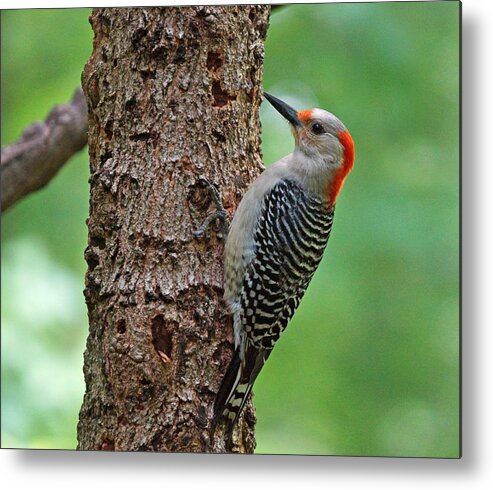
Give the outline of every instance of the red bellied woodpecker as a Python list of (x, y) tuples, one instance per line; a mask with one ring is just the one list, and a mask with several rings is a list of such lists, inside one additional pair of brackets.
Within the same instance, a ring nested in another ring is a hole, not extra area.
[(321, 259), (329, 237), (333, 221), (335, 202), (346, 177), (353, 167), (354, 155), (353, 140), (345, 126), (336, 116), (322, 109), (305, 110), (298, 112), (281, 100), (266, 93), (265, 98), (290, 122), (295, 141), (294, 151), (265, 170), (250, 187), (238, 206), (230, 228), (225, 247), (225, 298), (233, 316), (235, 353), (216, 396), (212, 426), (212, 435), (217, 425), (224, 417), (228, 440), (259, 373), (300, 302), (309, 283)]

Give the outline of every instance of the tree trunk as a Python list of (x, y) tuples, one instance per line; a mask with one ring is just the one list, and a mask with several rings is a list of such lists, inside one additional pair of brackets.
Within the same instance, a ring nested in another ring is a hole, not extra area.
[[(231, 216), (247, 186), (261, 171), (259, 110), (264, 42), (270, 10), (268, 6), (215, 7), (94, 9), (90, 19), (94, 32), (93, 52), (83, 72), (83, 87), (88, 104), (91, 187), (88, 246), (85, 255), (88, 265), (85, 294), (90, 324), (84, 363), (86, 389), (78, 427), (78, 449), (141, 450), (185, 452), (225, 452), (224, 435), (218, 430), (215, 443), (209, 446), (209, 427), (212, 416), (214, 398), (233, 351), (232, 323), (223, 303), (223, 241), (214, 225), (200, 241), (191, 234), (214, 208), (209, 191), (199, 180), (204, 177), (220, 189), (226, 210)], [(254, 430), (255, 414), (250, 401), (236, 434), (234, 452), (252, 452), (255, 446)]]

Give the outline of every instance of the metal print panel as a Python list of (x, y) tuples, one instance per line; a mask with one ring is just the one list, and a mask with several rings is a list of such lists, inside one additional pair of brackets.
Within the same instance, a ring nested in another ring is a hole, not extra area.
[(459, 179), (460, 5), (459, 1), (327, 4), (20, 10), (2, 11), (2, 447), (50, 449), (460, 458)]

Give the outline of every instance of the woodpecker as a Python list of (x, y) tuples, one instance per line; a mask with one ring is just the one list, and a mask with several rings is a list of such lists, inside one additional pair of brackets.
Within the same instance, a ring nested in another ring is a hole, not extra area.
[(224, 277), (225, 299), (233, 317), (235, 352), (216, 397), (211, 428), (211, 440), (218, 423), (225, 420), (227, 441), (231, 441), (232, 433), (258, 375), (299, 304), (312, 277), (320, 262), (332, 228), (336, 200), (346, 177), (353, 167), (354, 157), (353, 139), (344, 124), (333, 114), (318, 108), (298, 112), (287, 104), (274, 96), (264, 93), (265, 97), (282, 116), (290, 123), (295, 142), (294, 151), (269, 167), (255, 180), (242, 199), (233, 218), (225, 245), (225, 268)]

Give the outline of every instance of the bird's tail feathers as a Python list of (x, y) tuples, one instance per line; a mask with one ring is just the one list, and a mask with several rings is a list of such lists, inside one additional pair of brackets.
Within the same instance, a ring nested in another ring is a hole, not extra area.
[(220, 387), (216, 396), (214, 407), (214, 415), (211, 427), (211, 441), (218, 423), (223, 419), (227, 420), (228, 431), (231, 433), (235, 423), (239, 412), (235, 410), (236, 392), (240, 384), (241, 376), (241, 361), (239, 353), (239, 348), (237, 348), (224, 376)]
[(246, 350), (244, 363), (242, 364), (238, 347), (236, 350), (232, 360), (224, 377), (216, 397), (214, 408), (214, 417), (211, 426), (211, 433), (210, 440), (213, 440), (215, 430), (219, 422), (223, 419), (226, 421), (226, 435), (227, 445), (230, 442), (234, 428), (251, 392), (255, 380), (261, 368), (270, 354), (270, 351), (260, 350), (251, 347)]

